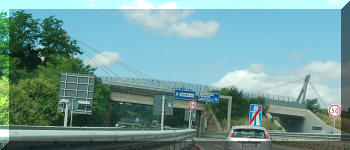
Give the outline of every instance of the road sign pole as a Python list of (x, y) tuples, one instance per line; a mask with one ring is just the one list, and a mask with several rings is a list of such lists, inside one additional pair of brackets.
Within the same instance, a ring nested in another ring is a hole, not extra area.
[(329, 106), (328, 111), (329, 115), (334, 118), (333, 122), (334, 130), (336, 129), (336, 118), (338, 118), (341, 114), (341, 108), (340, 106), (336, 104), (331, 104), (333, 105)]
[(72, 101), (71, 107), (72, 105), (71, 109), (70, 113), (71, 112), (70, 126), (71, 127), (72, 127), (72, 123), (73, 115), (73, 109), (74, 107), (73, 106), (74, 104), (72, 99), (71, 103)]
[(68, 103), (65, 103), (65, 110), (64, 123), (64, 127), (67, 127), (68, 111)]
[(164, 119), (164, 107), (165, 101), (165, 97), (163, 94), (162, 101), (162, 107), (161, 112), (162, 110), (161, 119), (161, 131), (163, 131)]
[(192, 115), (191, 117), (192, 113), (191, 115), (191, 109), (189, 109), (189, 129), (191, 129), (191, 122), (192, 120), (191, 121)]
[(230, 95), (228, 104), (227, 117), (227, 130), (229, 131), (231, 127), (230, 128), (231, 116), (232, 102), (232, 98)]

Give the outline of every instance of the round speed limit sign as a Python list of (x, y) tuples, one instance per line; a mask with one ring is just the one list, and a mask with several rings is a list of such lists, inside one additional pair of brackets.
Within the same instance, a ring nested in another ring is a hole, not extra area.
[(188, 108), (191, 110), (196, 110), (198, 106), (197, 102), (195, 101), (189, 101), (188, 104)]
[(329, 109), (328, 112), (331, 117), (336, 118), (340, 116), (341, 114), (341, 109), (339, 105), (334, 104), (330, 106), (329, 105)]

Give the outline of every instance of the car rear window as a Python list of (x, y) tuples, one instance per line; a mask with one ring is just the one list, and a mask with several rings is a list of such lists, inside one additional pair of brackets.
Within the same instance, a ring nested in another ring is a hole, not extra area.
[(238, 137), (251, 138), (265, 138), (265, 135), (264, 130), (252, 129), (234, 129), (234, 137)]

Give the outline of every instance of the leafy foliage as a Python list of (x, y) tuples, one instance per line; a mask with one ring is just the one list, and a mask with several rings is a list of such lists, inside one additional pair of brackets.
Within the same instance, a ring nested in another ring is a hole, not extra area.
[(6, 12), (0, 12), (0, 76), (8, 76), (9, 72), (9, 64), (8, 51), (9, 37), (8, 39), (9, 33), (8, 32), (9, 20), (7, 16)]
[(23, 11), (17, 11), (10, 17), (9, 21), (9, 25), (10, 33), (9, 31), (10, 44), (9, 42), (10, 52), (9, 54), (11, 58), (10, 63), (12, 68), (10, 73), (13, 78), (13, 81), (27, 77), (22, 75), (25, 72), (30, 73), (34, 71), (39, 65), (44, 65), (48, 62), (51, 62), (51, 64), (56, 65), (55, 61), (50, 61), (53, 57), (73, 59), (75, 55), (82, 53), (75, 40), (71, 40), (67, 33), (62, 27), (63, 21), (57, 19), (53, 16), (44, 19), (41, 23), (39, 19), (34, 19), (31, 14), (28, 14)]
[[(242, 92), (243, 91), (238, 91), (238, 89), (234, 87), (229, 87), (231, 88), (224, 88), (220, 90), (214, 91), (212, 92), (218, 93), (222, 94), (220, 95), (232, 96), (232, 102), (231, 115), (233, 120), (241, 118), (249, 115), (249, 110), (250, 104), (259, 104), (263, 105), (263, 114), (267, 114), (265, 113), (269, 111), (269, 106), (266, 102), (264, 98), (251, 98), (253, 99), (244, 96)], [(221, 100), (220, 103), (212, 103), (210, 104), (212, 109), (216, 116), (219, 120), (222, 120), (227, 118), (227, 109), (228, 101), (226, 100)]]
[[(96, 69), (88, 65), (84, 65), (82, 61), (75, 56), (82, 53), (76, 41), (70, 39), (66, 31), (62, 28), (63, 24), (62, 20), (57, 19), (53, 16), (41, 20), (33, 18), (31, 14), (28, 14), (23, 11), (16, 11), (9, 19), (9, 53), (3, 55), (9, 55), (10, 59), (10, 90), (9, 95), (11, 100), (9, 104), (10, 117), (9, 121), (11, 125), (63, 125), (63, 113), (57, 111), (59, 88), (59, 77), (61, 72), (69, 72), (87, 74), (93, 74)], [(82, 126), (107, 126), (111, 125), (110, 114), (115, 114), (116, 109), (109, 109), (109, 105), (110, 91), (108, 87), (102, 83), (101, 79), (97, 78), (94, 90), (93, 115), (74, 115), (73, 121), (73, 125)], [(0, 111), (4, 110), (1, 107)]]
[(9, 123), (9, 114), (8, 110), (9, 102), (9, 96), (8, 98), (9, 92), (9, 82), (7, 77), (2, 77), (0, 81), (0, 125), (8, 125)]
[(37, 77), (39, 78), (31, 78), (20, 80), (19, 84), (14, 84), (10, 86), (10, 120), (10, 125), (52, 125), (51, 123), (58, 119), (60, 114), (56, 113), (57, 105), (57, 90), (56, 85), (49, 80), (43, 78)]
[(9, 73), (9, 67), (8, 46), (9, 41), (8, 34), (8, 29), (9, 21), (6, 12), (0, 12), (0, 125), (8, 125), (9, 123), (9, 114), (8, 110), (9, 102), (9, 81), (8, 77)]
[(313, 112), (315, 113), (320, 112), (322, 111), (319, 103), (318, 102), (317, 98), (309, 100), (307, 100), (307, 102), (306, 106), (307, 104), (307, 109), (308, 109)]

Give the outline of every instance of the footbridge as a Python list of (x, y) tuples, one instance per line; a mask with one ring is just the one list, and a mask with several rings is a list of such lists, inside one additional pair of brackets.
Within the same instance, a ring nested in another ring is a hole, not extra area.
[[(273, 116), (278, 118), (278, 121), (286, 131), (291, 132), (316, 133), (340, 133), (340, 131), (329, 126), (309, 110), (306, 107), (305, 93), (306, 93), (307, 82), (306, 81), (297, 99), (292, 97), (275, 95), (259, 92), (251, 93), (247, 92), (243, 92), (244, 95), (250, 98), (262, 97), (265, 98), (270, 107), (269, 113)], [(153, 105), (153, 95), (172, 95), (176, 89), (190, 90), (202, 94), (211, 94), (211, 90), (218, 89), (207, 85), (195, 84), (181, 82), (149, 79), (135, 78), (113, 77), (102, 77), (102, 82), (110, 87), (111, 91), (111, 101), (116, 101), (148, 105)], [(174, 105), (175, 108), (180, 108), (187, 109), (187, 101), (181, 100), (175, 100)], [(199, 111), (205, 110), (205, 103), (201, 102), (198, 102), (198, 106)]]

